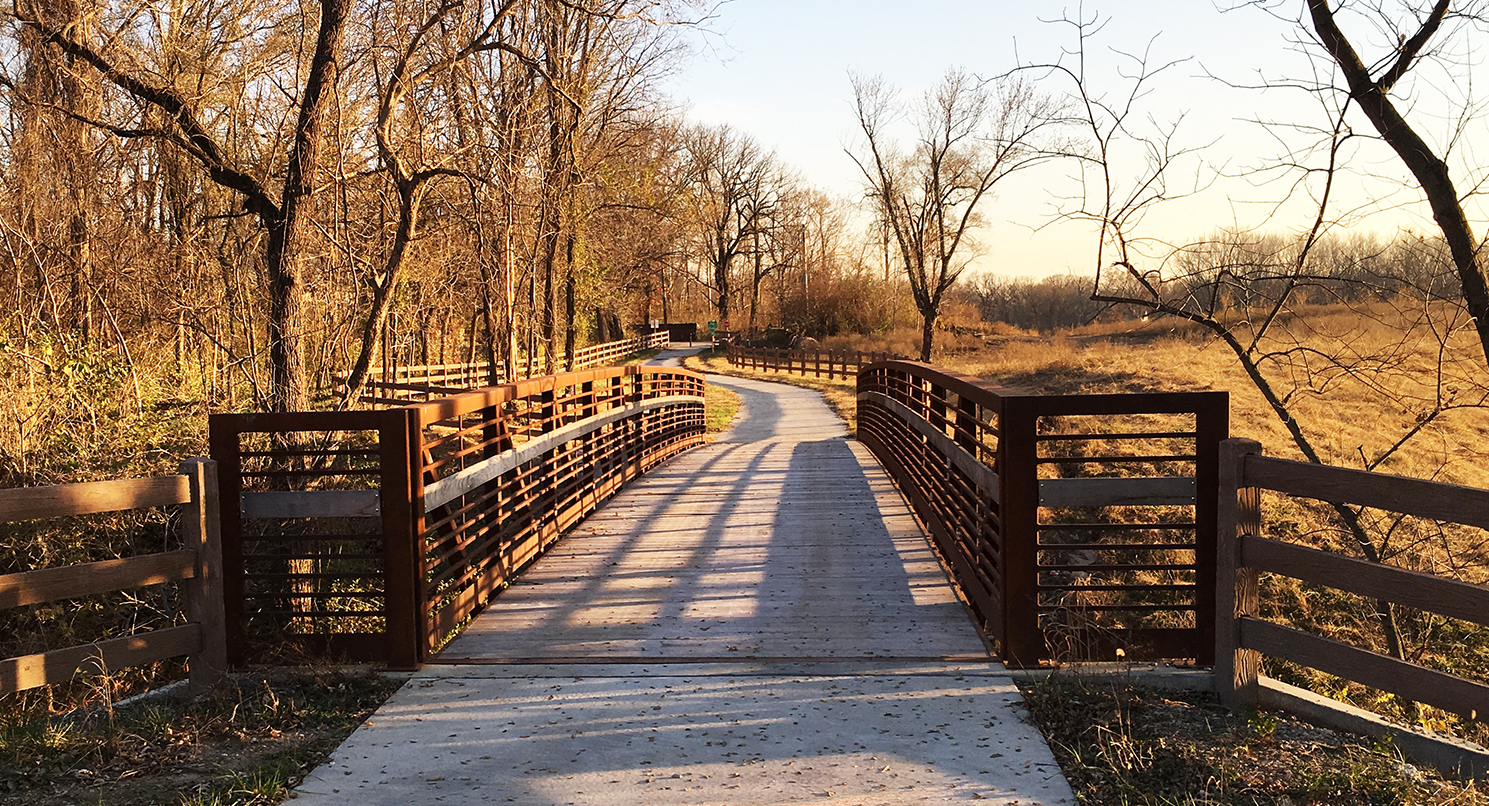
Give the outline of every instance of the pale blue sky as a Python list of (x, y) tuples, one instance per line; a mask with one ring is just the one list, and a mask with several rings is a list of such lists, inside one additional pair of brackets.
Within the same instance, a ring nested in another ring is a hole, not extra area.
[[(856, 167), (842, 150), (855, 136), (848, 71), (882, 75), (909, 95), (922, 92), (954, 65), (982, 75), (998, 74), (1022, 63), (1050, 61), (1075, 42), (1069, 27), (1039, 21), (1080, 13), (1074, 3), (917, 1), (732, 0), (719, 7), (711, 35), (694, 35), (695, 52), (668, 86), (671, 94), (689, 106), (692, 120), (728, 123), (772, 147), (814, 185), (844, 196), (861, 196)], [(1185, 116), (1180, 138), (1187, 146), (1219, 141), (1206, 152), (1208, 161), (1234, 172), (1258, 164), (1277, 147), (1260, 128), (1243, 121), (1255, 117), (1319, 120), (1301, 92), (1237, 90), (1203, 74), (1207, 71), (1237, 83), (1257, 83), (1259, 69), (1274, 77), (1308, 70), (1286, 39), (1298, 34), (1291, 26), (1253, 7), (1221, 14), (1209, 0), (1110, 0), (1084, 8), (1112, 18), (1090, 57), (1098, 75), (1110, 76), (1120, 60), (1108, 49), (1142, 51), (1155, 35), (1152, 50), (1157, 60), (1193, 57), (1156, 85), (1148, 109), (1162, 122)], [(1094, 260), (1094, 237), (1085, 228), (1067, 224), (1049, 225), (1058, 196), (1078, 192), (1066, 166), (1043, 169), (1008, 182), (987, 210), (986, 253), (976, 267), (1010, 274), (1041, 275), (1068, 270), (1089, 273)], [(1208, 192), (1156, 215), (1145, 229), (1152, 236), (1181, 240), (1233, 222), (1258, 223), (1282, 190), (1239, 180), (1217, 182)], [(1278, 230), (1302, 225), (1306, 212), (1299, 206), (1273, 219)], [(1379, 155), (1370, 167), (1400, 175), (1392, 157)], [(1391, 230), (1403, 219), (1398, 215), (1373, 226)], [(1303, 7), (1300, 1), (1274, 4), (1294, 14)], [(1364, 184), (1351, 178), (1348, 189), (1360, 193)]]

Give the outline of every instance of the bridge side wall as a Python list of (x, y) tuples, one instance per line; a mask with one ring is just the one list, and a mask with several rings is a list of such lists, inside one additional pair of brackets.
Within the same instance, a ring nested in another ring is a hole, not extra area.
[(696, 372), (658, 367), (624, 367), (571, 373), (483, 389), (435, 401), (380, 411), (218, 415), (211, 419), (212, 452), (220, 462), (228, 645), (232, 664), (312, 658), (384, 663), (396, 669), (417, 667), (558, 538), (629, 480), (704, 439), (703, 380)]
[(1215, 529), (1218, 446), (1228, 433), (1228, 396), (1216, 392), (1049, 396), (1018, 393), (912, 361), (885, 361), (866, 366), (858, 375), (859, 438), (880, 458), (933, 538), (983, 631), (1009, 665), (1030, 667), (1049, 660), (1190, 659), (1203, 664), (1214, 659)]

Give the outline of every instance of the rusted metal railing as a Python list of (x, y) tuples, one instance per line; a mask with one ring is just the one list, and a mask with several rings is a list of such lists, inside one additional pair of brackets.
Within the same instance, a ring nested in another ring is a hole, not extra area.
[(212, 450), (222, 467), (223, 527), (229, 649), (234, 664), (284, 653), (383, 662), (400, 669), (419, 665), (544, 549), (625, 482), (704, 438), (703, 376), (686, 370), (647, 366), (597, 369), (550, 376), (381, 411), (221, 415), (212, 417)]
[(565, 532), (626, 483), (682, 450), (701, 443), (704, 434), (703, 377), (690, 371), (657, 367), (634, 367), (570, 373), (471, 393), (411, 407), (418, 425), (418, 470), (412, 497), (422, 503), (421, 524), (423, 622), (421, 641), (425, 652), (433, 651), (456, 632), (463, 622)]
[(782, 372), (834, 379), (855, 377), (862, 367), (875, 362), (895, 359), (899, 357), (887, 352), (841, 350), (837, 351), (826, 351), (743, 347), (730, 342), (726, 348), (727, 361), (734, 367)]
[[(493, 376), (490, 363), (483, 361), (443, 364), (395, 365), (390, 363), (370, 369), (361, 399), (363, 403), (384, 406), (399, 406), (414, 402), (424, 402), (491, 385)], [(668, 333), (660, 332), (638, 337), (591, 345), (576, 350), (571, 364), (564, 352), (555, 355), (555, 365), (569, 372), (612, 364), (642, 351), (665, 348), (669, 341)], [(540, 356), (530, 360), (523, 356), (517, 363), (516, 371), (520, 381), (528, 367), (541, 374), (545, 363)], [(513, 382), (499, 366), (494, 374), (499, 383)]]
[(1218, 446), (1228, 431), (1228, 395), (1222, 392), (1050, 396), (1019, 394), (916, 362), (890, 361), (867, 365), (858, 376), (858, 435), (896, 480), (953, 571), (953, 576), (986, 632), (1009, 665), (1030, 666), (1049, 659), (1086, 660), (1125, 658), (1186, 658), (1209, 664), (1214, 647), (1216, 467)]

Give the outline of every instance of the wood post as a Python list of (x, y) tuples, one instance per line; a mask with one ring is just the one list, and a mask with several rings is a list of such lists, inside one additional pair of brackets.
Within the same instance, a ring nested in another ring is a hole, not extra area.
[(1257, 616), (1259, 607), (1259, 573), (1254, 569), (1245, 567), (1238, 539), (1243, 535), (1260, 535), (1260, 489), (1246, 485), (1244, 466), (1246, 456), (1262, 454), (1262, 446), (1254, 440), (1235, 438), (1221, 442), (1218, 471), (1216, 586), (1216, 649), (1213, 669), (1215, 688), (1222, 702), (1232, 709), (1255, 710), (1258, 700), (1259, 652), (1242, 648), (1240, 640), (1240, 618)]
[(182, 509), (185, 544), (196, 553), (195, 576), (185, 583), (185, 600), (188, 618), (199, 626), (201, 639), (198, 649), (189, 655), (189, 691), (195, 696), (209, 693), (221, 682), (227, 669), (226, 619), (224, 608), (220, 501), (217, 463), (209, 459), (191, 457), (180, 464), (179, 472), (188, 478), (192, 500)]

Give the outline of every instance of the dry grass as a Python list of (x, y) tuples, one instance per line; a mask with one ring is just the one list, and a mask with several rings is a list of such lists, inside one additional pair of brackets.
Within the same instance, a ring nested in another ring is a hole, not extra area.
[(1258, 806), (1417, 804), (1480, 806), (1489, 802), (1481, 787), (1449, 781), (1405, 763), (1389, 744), (1368, 742), (1307, 724), (1275, 711), (1239, 715), (1228, 711), (1209, 694), (1160, 692), (1109, 679), (1052, 676), (1039, 683), (1021, 686), (1026, 707), (1049, 741), (1080, 803), (1090, 806), (1198, 806), (1202, 804)]
[[(1270, 455), (1302, 458), (1283, 425), (1225, 344), (1195, 327), (1133, 322), (1104, 325), (1044, 337), (1012, 336), (986, 340), (980, 350), (947, 355), (939, 364), (1004, 386), (1042, 393), (1083, 393), (1224, 390), (1231, 393), (1231, 434), (1259, 440)], [(1295, 417), (1326, 463), (1359, 468), (1362, 456), (1377, 457), (1416, 424), (1424, 402), (1434, 399), (1436, 348), (1428, 333), (1417, 331), (1404, 344), (1397, 329), (1346, 310), (1324, 310), (1304, 329), (1299, 325), (1263, 347), (1281, 352), (1301, 344), (1320, 353), (1343, 354), (1357, 364), (1350, 368), (1317, 365), (1309, 377), (1298, 367), (1266, 366), (1279, 392), (1287, 395)], [(1473, 484), (1489, 460), (1489, 408), (1464, 408), (1445, 413), (1378, 469), (1401, 475)], [(1475, 343), (1464, 334), (1453, 340), (1445, 357), (1444, 395), (1455, 394), (1461, 406), (1478, 390), (1489, 389), (1489, 377)]]
[(740, 409), (742, 401), (739, 395), (728, 389), (712, 384), (705, 384), (705, 405), (706, 433), (716, 434), (727, 430)]
[(398, 687), (394, 682), (372, 674), (310, 669), (238, 675), (211, 699), (188, 703), (165, 698), (124, 708), (58, 716), (34, 712), (10, 712), (0, 717), (0, 804), (39, 806), (91, 803), (119, 806), (220, 806), (276, 803)]

